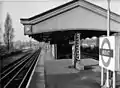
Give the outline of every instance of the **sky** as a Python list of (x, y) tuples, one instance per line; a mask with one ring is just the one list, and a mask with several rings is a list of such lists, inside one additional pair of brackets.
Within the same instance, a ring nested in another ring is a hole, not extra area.
[[(2, 33), (4, 33), (4, 24), (7, 12), (9, 13), (12, 19), (12, 21), (13, 27), (15, 32), (14, 33), (15, 36), (14, 41), (20, 40), (25, 41), (29, 40), (30, 39), (29, 37), (24, 35), (24, 31), (23, 26), (20, 22), (20, 18), (28, 18), (41, 13), (46, 11), (47, 10), (48, 10), (55, 7), (65, 3), (69, 1), (72, 1), (70, 0), (18, 0), (20, 1), (16, 0), (6, 0), (2, 1), (0, 0), (0, 21), (2, 28)], [(111, 11), (116, 12), (114, 13), (120, 14), (120, 1), (118, 0), (111, 0)], [(107, 8), (107, 0), (86, 0), (105, 8)]]

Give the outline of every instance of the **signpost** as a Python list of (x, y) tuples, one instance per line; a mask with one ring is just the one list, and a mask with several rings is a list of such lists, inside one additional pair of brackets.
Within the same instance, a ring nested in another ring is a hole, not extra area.
[[(111, 59), (113, 55), (113, 50), (112, 52), (110, 42), (106, 37), (103, 41), (101, 46), (99, 46), (103, 49), (101, 51), (100, 49), (100, 54), (101, 56), (100, 57), (104, 66), (106, 67), (104, 68), (108, 68), (110, 64), (111, 60)], [(107, 17), (107, 37), (109, 37), (110, 33), (110, 0), (107, 0), (108, 4)], [(104, 75), (104, 70), (102, 66), (101, 69), (101, 86), (103, 86), (103, 80), (104, 76), (103, 73)], [(106, 86), (107, 87), (109, 88), (109, 69), (107, 69), (107, 73)], [(108, 60), (106, 63), (104, 60), (103, 56), (108, 56)], [(103, 47), (107, 44), (108, 45), (108, 49), (104, 49)], [(115, 71), (112, 73), (115, 74)], [(111, 54), (112, 56), (110, 56)], [(115, 79), (115, 78), (114, 77), (114, 79)], [(113, 86), (113, 88), (114, 88), (114, 87)]]
[[(110, 32), (110, 0), (107, 0), (108, 4), (107, 17), (107, 35), (109, 38)], [(107, 70), (107, 81), (106, 79), (107, 83), (107, 87), (109, 87), (109, 70)]]
[(74, 61), (74, 68), (78, 68), (76, 67), (80, 68), (77, 66), (80, 66), (76, 64), (80, 64), (77, 62), (80, 62), (81, 57), (79, 56), (81, 56), (80, 47), (80, 33), (75, 33), (74, 40), (75, 41), (73, 47), (72, 52), (73, 50), (73, 57), (74, 55), (73, 59), (75, 59), (71, 61)]
[(101, 37), (100, 39), (99, 46), (100, 44), (99, 49), (99, 65), (104, 68), (108, 70), (115, 71), (115, 66), (114, 68), (115, 64), (115, 54), (114, 56), (115, 52), (115, 36), (110, 36), (108, 37)]
[[(108, 4), (107, 17), (107, 35), (109, 38), (110, 32), (110, 0), (107, 0)], [(104, 75), (102, 74), (104, 74), (104, 70), (102, 66), (101, 69), (101, 86), (103, 86), (103, 79)], [(109, 70), (107, 70), (107, 75), (106, 86), (109, 87)]]
[[(115, 88), (116, 84), (116, 71), (120, 71), (120, 53), (119, 55), (120, 51), (120, 36), (109, 36), (107, 37), (100, 37), (99, 48), (99, 66), (101, 66), (101, 68), (107, 69), (110, 73), (111, 71), (111, 77), (108, 73), (108, 76), (106, 80), (106, 84), (104, 84), (103, 83), (103, 77), (104, 79), (103, 74), (104, 74), (102, 70), (101, 73), (101, 83), (102, 85), (100, 86), (104, 86), (105, 85), (105, 87), (111, 88), (112, 85), (112, 88)], [(110, 82), (111, 80), (111, 84)]]

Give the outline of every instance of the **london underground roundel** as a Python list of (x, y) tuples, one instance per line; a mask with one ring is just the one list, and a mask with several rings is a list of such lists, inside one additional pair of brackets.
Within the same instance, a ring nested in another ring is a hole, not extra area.
[(100, 66), (105, 68), (109, 70), (113, 70), (112, 71), (116, 69), (114, 69), (115, 67), (115, 60), (114, 56), (115, 44), (114, 36), (109, 36), (111, 37), (101, 37), (99, 43), (99, 64)]

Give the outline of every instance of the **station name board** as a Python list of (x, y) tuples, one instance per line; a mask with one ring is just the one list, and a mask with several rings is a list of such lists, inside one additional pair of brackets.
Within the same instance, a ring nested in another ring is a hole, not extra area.
[(113, 50), (111, 49), (100, 49), (99, 52), (100, 55), (109, 57), (113, 57)]

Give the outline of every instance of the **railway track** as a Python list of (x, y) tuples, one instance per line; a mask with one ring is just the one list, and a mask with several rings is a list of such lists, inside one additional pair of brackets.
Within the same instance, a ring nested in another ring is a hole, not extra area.
[[(81, 52), (81, 58), (83, 59), (88, 58), (92, 58), (96, 60), (99, 60), (99, 58), (98, 54), (92, 54), (84, 52)], [(71, 59), (69, 58), (73, 56), (71, 55), (73, 54), (69, 53), (65, 55), (61, 55), (57, 58), (60, 59), (66, 59), (64, 58), (69, 59)]]
[(12, 65), (7, 69), (4, 70), (1, 74), (0, 82), (1, 88), (25, 88), (26, 85), (32, 71), (36, 62), (38, 57), (41, 50), (40, 48), (39, 50), (38, 50), (32, 54), (30, 55), (25, 56), (24, 59), (22, 59), (16, 63)]
[(84, 58), (92, 58), (96, 60), (99, 60), (99, 58), (98, 54), (93, 54), (82, 52), (81, 53), (82, 56), (83, 54)]

